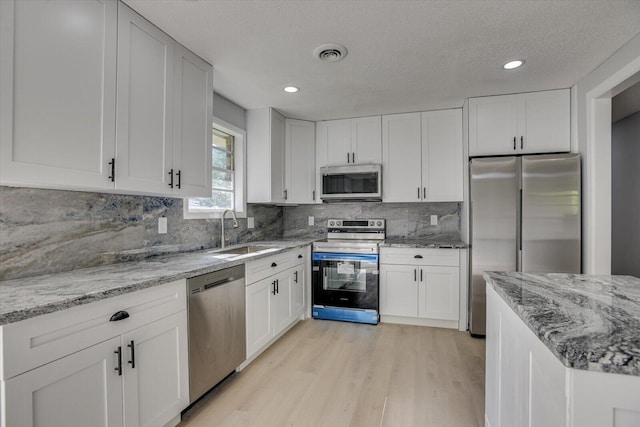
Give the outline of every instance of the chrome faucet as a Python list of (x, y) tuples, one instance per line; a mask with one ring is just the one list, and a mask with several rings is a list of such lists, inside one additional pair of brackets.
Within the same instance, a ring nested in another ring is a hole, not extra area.
[(238, 228), (238, 224), (236, 214), (234, 210), (226, 210), (222, 213), (221, 222), (221, 248), (225, 248), (225, 231), (224, 220), (225, 216), (229, 211), (232, 215), (233, 219), (233, 228)]

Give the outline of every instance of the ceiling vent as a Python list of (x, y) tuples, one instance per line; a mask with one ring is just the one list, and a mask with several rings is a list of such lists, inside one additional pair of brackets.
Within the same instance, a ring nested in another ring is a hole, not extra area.
[(336, 62), (341, 60), (347, 56), (347, 49), (343, 46), (339, 44), (333, 43), (328, 43), (330, 44), (325, 44), (318, 47), (314, 50), (314, 56), (320, 60), (324, 62)]

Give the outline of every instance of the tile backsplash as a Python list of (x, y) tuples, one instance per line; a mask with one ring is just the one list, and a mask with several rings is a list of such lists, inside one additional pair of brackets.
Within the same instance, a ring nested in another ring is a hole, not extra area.
[[(53, 273), (141, 258), (169, 252), (186, 251), (217, 247), (220, 243), (220, 219), (183, 219), (183, 199), (172, 198), (7, 187), (1, 186), (0, 191), (0, 280)], [(239, 219), (239, 228), (234, 230), (229, 222), (226, 227), (226, 236), (229, 244), (249, 241), (278, 239), (282, 237), (282, 208), (268, 205), (248, 205), (248, 216), (255, 217), (255, 229), (247, 229), (247, 219)], [(159, 217), (167, 217), (168, 234), (157, 234)]]
[[(220, 219), (183, 219), (183, 199), (174, 198), (8, 187), (0, 186), (0, 280), (33, 276), (144, 258), (160, 254), (220, 247)], [(229, 217), (225, 231), (229, 244), (266, 240), (325, 237), (327, 218), (383, 218), (387, 220), (387, 237), (460, 237), (460, 203), (339, 203), (318, 205), (282, 206), (249, 204), (247, 208), (248, 216), (255, 218), (255, 228), (248, 230), (246, 219), (239, 219), (239, 229), (232, 229)], [(158, 234), (158, 220), (161, 216), (167, 218), (168, 230), (167, 234)], [(438, 215), (438, 225), (431, 226), (430, 215)], [(313, 216), (315, 224), (308, 226), (308, 216)]]
[[(323, 238), (326, 234), (327, 220), (331, 218), (339, 219), (343, 218), (364, 219), (377, 218), (386, 219), (386, 234), (388, 238), (416, 238), (442, 236), (454, 238), (460, 238), (460, 219), (461, 203), (454, 202), (438, 203), (343, 203), (312, 205), (303, 205), (292, 207), (284, 207), (284, 238), (309, 237)], [(431, 215), (438, 215), (438, 225), (431, 225)], [(314, 226), (308, 226), (309, 215), (314, 217)]]

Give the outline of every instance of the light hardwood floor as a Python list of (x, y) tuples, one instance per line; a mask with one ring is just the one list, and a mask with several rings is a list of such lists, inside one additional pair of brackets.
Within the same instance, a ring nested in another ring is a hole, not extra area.
[(484, 402), (484, 363), (485, 341), (454, 330), (389, 324), (368, 325), (308, 319), (299, 323), (242, 371), (229, 377), (184, 414), (180, 427), (245, 426), (265, 427), (296, 426), (381, 426), (468, 427), (483, 426)]

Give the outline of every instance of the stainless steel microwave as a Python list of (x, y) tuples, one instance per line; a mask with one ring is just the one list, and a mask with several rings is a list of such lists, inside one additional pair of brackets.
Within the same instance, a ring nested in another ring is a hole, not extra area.
[(320, 170), (322, 185), (321, 199), (325, 202), (356, 201), (382, 201), (382, 166), (379, 164), (369, 164), (367, 165), (333, 166), (325, 167), (321, 167)]

